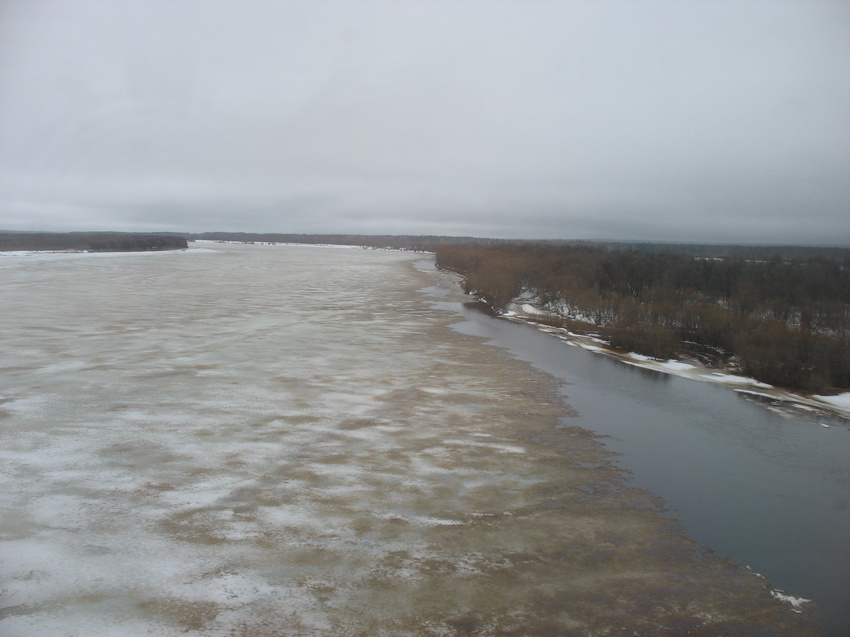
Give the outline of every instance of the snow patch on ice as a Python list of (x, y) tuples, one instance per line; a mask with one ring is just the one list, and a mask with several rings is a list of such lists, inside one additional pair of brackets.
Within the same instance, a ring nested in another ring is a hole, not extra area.
[(454, 519), (440, 518), (432, 516), (413, 514), (403, 514), (396, 512), (388, 512), (374, 515), (380, 519), (389, 520), (402, 521), (421, 526), (455, 526), (464, 525), (463, 521)]
[(787, 594), (780, 590), (772, 590), (771, 595), (778, 600), (792, 606), (793, 612), (802, 613), (802, 606), (813, 601), (801, 597), (797, 597)]
[(480, 442), (471, 440), (451, 439), (444, 441), (444, 445), (455, 445), (476, 447), (484, 449), (490, 449), (501, 452), (516, 454), (522, 454), (526, 453), (526, 449), (520, 446), (501, 443)]

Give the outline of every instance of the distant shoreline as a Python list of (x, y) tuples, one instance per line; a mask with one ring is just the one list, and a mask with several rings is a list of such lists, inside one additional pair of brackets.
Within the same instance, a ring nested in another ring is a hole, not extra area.
[[(787, 415), (799, 417), (806, 415), (815, 419), (819, 416), (838, 419), (850, 430), (850, 392), (829, 396), (812, 394), (776, 387), (751, 378), (738, 375), (734, 369), (709, 367), (694, 358), (675, 358), (666, 361), (631, 352), (625, 352), (615, 348), (607, 341), (589, 331), (556, 327), (536, 319), (554, 316), (552, 312), (536, 307), (532, 303), (515, 300), (505, 312), (493, 312), (498, 317), (524, 324), (553, 335), (568, 344), (601, 354), (639, 368), (698, 381), (725, 385), (745, 398)], [(187, 249), (190, 243), (236, 243), (243, 244), (266, 243), (242, 239), (187, 238), (171, 234), (119, 233), (100, 232), (84, 233), (32, 233), (0, 232), (0, 252), (42, 252), (46, 253), (103, 252), (137, 252)], [(375, 245), (347, 243), (308, 243), (267, 241), (272, 245), (357, 248), (376, 249)], [(411, 251), (434, 254), (426, 248), (418, 248)], [(385, 246), (379, 249), (397, 250), (401, 249)]]
[(0, 252), (137, 252), (187, 249), (189, 243), (185, 237), (169, 233), (139, 233), (93, 232), (43, 233), (29, 232), (0, 232)]

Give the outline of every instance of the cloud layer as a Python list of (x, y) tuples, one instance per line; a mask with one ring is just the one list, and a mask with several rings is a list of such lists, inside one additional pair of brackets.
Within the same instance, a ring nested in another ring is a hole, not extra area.
[(843, 2), (403, 2), (37, 2), (0, 3), (0, 227), (19, 229), (126, 229), (463, 234), (531, 238), (593, 238), (850, 244), (850, 5)]

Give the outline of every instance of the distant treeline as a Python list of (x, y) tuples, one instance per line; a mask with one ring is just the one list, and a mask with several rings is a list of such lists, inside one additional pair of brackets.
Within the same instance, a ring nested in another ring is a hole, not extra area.
[(519, 246), (564, 246), (606, 249), (616, 251), (658, 253), (665, 252), (711, 258), (737, 257), (754, 260), (776, 258), (783, 260), (799, 260), (816, 258), (842, 261), (850, 258), (850, 249), (835, 247), (797, 246), (769, 246), (706, 244), (687, 244), (574, 240), (501, 239), (460, 236), (417, 235), (310, 234), (207, 232), (180, 235), (192, 240), (233, 241), (251, 243), (289, 243), (346, 245), (428, 251), (433, 252), (442, 246), (455, 245), (486, 247)]
[(576, 317), (590, 319), (614, 347), (666, 359), (687, 352), (711, 364), (736, 362), (745, 373), (769, 384), (812, 391), (850, 387), (850, 249), (741, 248), (724, 257), (716, 256), (708, 245), (704, 257), (666, 249), (659, 251), (627, 249), (620, 245), (560, 245), (527, 243), (496, 246), (468, 245), (447, 245), (436, 247), (437, 266), (462, 274), (466, 289), (501, 310), (522, 293), (533, 297), (563, 317), (551, 322), (578, 328)]
[(616, 250), (650, 253), (665, 252), (709, 258), (728, 258), (735, 257), (752, 260), (767, 260), (775, 257), (785, 261), (797, 261), (811, 259), (826, 259), (846, 262), (850, 256), (850, 249), (839, 247), (802, 246), (786, 245), (768, 245), (693, 244), (658, 243), (645, 242), (598, 242), (585, 244)]
[(349, 234), (297, 234), (263, 233), (208, 232), (184, 235), (191, 240), (233, 241), (249, 243), (279, 243), (341, 245), (423, 251), (431, 251), (441, 245), (480, 243), (486, 245), (492, 245), (509, 243), (508, 241), (495, 239), (480, 239), (469, 237), (455, 237), (428, 235), (371, 235)]
[(186, 237), (170, 234), (109, 233), (103, 232), (40, 233), (2, 232), (0, 236), (0, 251), (31, 250), (35, 251), (50, 250), (120, 251), (139, 251), (181, 249), (189, 246)]

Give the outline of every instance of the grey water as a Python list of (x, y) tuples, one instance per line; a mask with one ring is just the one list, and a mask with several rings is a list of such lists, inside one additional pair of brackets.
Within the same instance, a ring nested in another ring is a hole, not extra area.
[(688, 534), (716, 552), (730, 556), (768, 578), (777, 589), (813, 600), (827, 634), (836, 637), (850, 636), (850, 434), (845, 421), (820, 419), (833, 425), (825, 427), (751, 403), (727, 387), (694, 381), (639, 368), (561, 342), (550, 334), (488, 315), (471, 304), (455, 306), (466, 320), (455, 329), (481, 337), (564, 381), (563, 392), (578, 414), (565, 420), (606, 436), (605, 445), (620, 454), (619, 463), (633, 473), (633, 483), (661, 495), (680, 517)]

